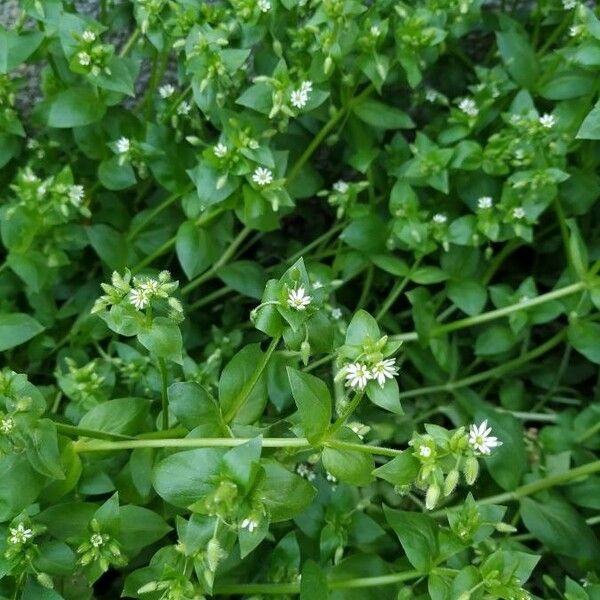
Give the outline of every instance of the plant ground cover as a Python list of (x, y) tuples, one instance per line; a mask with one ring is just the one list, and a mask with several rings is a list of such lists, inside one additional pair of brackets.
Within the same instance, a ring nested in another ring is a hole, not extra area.
[[(236, 0), (206, 4), (191, 0), (101, 0), (94, 18), (67, 0), (22, 0), (16, 20), (0, 34), (0, 600), (272, 598), (310, 600), (526, 600), (589, 600), (600, 599), (600, 181), (600, 24), (595, 3), (555, 0), (484, 5), (480, 0), (298, 0)], [(34, 72), (40, 98), (26, 97), (25, 76)]]

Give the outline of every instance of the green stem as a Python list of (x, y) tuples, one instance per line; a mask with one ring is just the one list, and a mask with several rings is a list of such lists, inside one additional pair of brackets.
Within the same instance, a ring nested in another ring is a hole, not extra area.
[(515, 369), (546, 353), (561, 343), (566, 336), (566, 329), (561, 331), (541, 345), (520, 357), (493, 368), (465, 378), (455, 381), (448, 382), (440, 385), (424, 387), (406, 391), (400, 393), (400, 398), (403, 399), (429, 394), (452, 392), (454, 390), (469, 386), (491, 378), (498, 377)]
[[(170, 250), (176, 243), (177, 236), (174, 235), (153, 252), (145, 257), (141, 262), (131, 269), (132, 273), (135, 274), (153, 262), (158, 258)], [(196, 226), (200, 227), (210, 222), (225, 210), (222, 206), (211, 212), (201, 215), (195, 222)]]
[(360, 403), (364, 395), (364, 391), (356, 392), (351, 402), (347, 406), (330, 428), (328, 434), (329, 436), (333, 436), (344, 424), (348, 418), (352, 415)]
[[(256, 583), (234, 584), (224, 584), (215, 586), (214, 593), (220, 595), (238, 595), (261, 594), (271, 595), (288, 594), (300, 594), (300, 582), (292, 582), (290, 583)], [(368, 589), (380, 586), (393, 585), (416, 579), (423, 575), (417, 571), (411, 570), (406, 572), (379, 576), (337, 580), (328, 580), (327, 587), (332, 590), (337, 589), (353, 589), (364, 588)]]
[[(433, 328), (430, 332), (430, 336), (434, 337), (457, 330), (477, 325), (500, 318), (521, 310), (525, 310), (544, 303), (577, 293), (589, 287), (597, 287), (600, 283), (600, 279), (590, 283), (578, 282), (515, 304), (490, 311), (471, 317), (461, 319)], [(419, 338), (417, 332), (409, 332), (409, 333), (390, 336), (390, 339), (396, 341), (415, 341)]]
[(186, 295), (207, 281), (215, 277), (219, 269), (229, 262), (239, 247), (252, 231), (249, 227), (244, 227), (213, 266), (204, 273), (184, 286), (181, 291), (182, 295)]
[(493, 504), (507, 502), (517, 500), (524, 497), (532, 495), (550, 488), (566, 484), (580, 478), (585, 478), (592, 474), (600, 471), (600, 459), (580, 466), (572, 468), (565, 472), (543, 478), (525, 485), (519, 487), (512, 491), (485, 498), (477, 501), (477, 504)]
[(340, 449), (356, 451), (381, 456), (395, 457), (402, 453), (403, 450), (372, 445), (349, 442), (338, 440), (329, 440), (325, 442), (325, 446)]
[(62, 423), (54, 422), (58, 433), (72, 437), (86, 437), (100, 440), (115, 441), (133, 440), (130, 436), (106, 432), (88, 429)]
[(275, 350), (280, 340), (280, 335), (272, 339), (266, 351), (263, 355), (250, 379), (247, 382), (233, 404), (224, 415), (224, 422), (229, 423), (243, 406), (254, 388), (258, 382), (263, 372), (266, 367), (271, 356)]
[(168, 377), (165, 359), (159, 356), (158, 363), (161, 381), (162, 416), (162, 430), (167, 430), (169, 426), (168, 403), (167, 387), (168, 385)]
[(156, 216), (167, 208), (187, 192), (183, 192), (182, 194), (176, 193), (170, 195), (161, 203), (152, 210), (150, 212), (136, 227), (131, 229), (127, 236), (127, 241), (130, 241), (134, 238), (154, 220)]
[(141, 33), (137, 26), (132, 33), (119, 53), (119, 57), (125, 57), (139, 38)]
[(411, 275), (421, 262), (420, 258), (415, 261), (413, 266), (407, 275), (403, 279), (396, 282), (380, 309), (375, 318), (378, 322), (382, 319), (403, 291), (410, 280)]
[(304, 165), (323, 141), (336, 125), (347, 113), (351, 109), (353, 105), (359, 102), (367, 96), (373, 91), (374, 86), (371, 84), (357, 96), (350, 101), (347, 106), (337, 111), (325, 124), (318, 133), (312, 140), (300, 157), (289, 172), (287, 178), (288, 183), (295, 179)]

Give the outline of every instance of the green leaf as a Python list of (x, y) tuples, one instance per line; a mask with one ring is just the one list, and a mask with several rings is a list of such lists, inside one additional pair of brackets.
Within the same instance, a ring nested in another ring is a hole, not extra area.
[(136, 184), (137, 180), (133, 168), (129, 162), (121, 164), (118, 156), (113, 156), (100, 162), (98, 166), (98, 177), (100, 182), (107, 189), (115, 191), (126, 189)]
[(529, 89), (535, 86), (539, 72), (539, 66), (535, 52), (531, 45), (527, 36), (521, 31), (516, 28), (512, 22), (508, 30), (496, 33), (496, 38), (499, 51), (503, 61), (507, 69), (514, 81), (525, 88)]
[(516, 343), (516, 338), (510, 327), (503, 325), (492, 325), (479, 334), (476, 340), (475, 347), (475, 354), (478, 356), (492, 356), (509, 351)]
[[(264, 355), (259, 344), (249, 344), (238, 352), (224, 368), (219, 381), (219, 402), (224, 415), (236, 407), (238, 399), (247, 392), (247, 387), (251, 381), (257, 365), (263, 360)], [(253, 423), (262, 413), (267, 401), (267, 384), (264, 372), (248, 394), (244, 403), (235, 414), (234, 421), (243, 424)]]
[[(341, 481), (350, 484), (360, 486), (367, 485), (372, 482), (373, 478), (372, 473), (374, 469), (374, 461), (372, 455), (361, 451), (354, 450), (340, 449), (332, 447), (325, 447), (322, 454), (323, 465), (328, 472)], [(344, 427), (335, 434), (335, 439), (347, 442), (362, 444), (361, 438), (348, 428)]]
[(300, 587), (300, 600), (329, 600), (329, 594), (326, 575), (317, 563), (309, 559), (303, 564)]
[(405, 450), (400, 454), (373, 471), (374, 475), (389, 482), (395, 486), (399, 486), (412, 485), (416, 479), (421, 466), (419, 460), (414, 456), (410, 450)]
[(150, 407), (150, 403), (147, 399), (141, 398), (121, 398), (107, 401), (94, 407), (82, 418), (79, 424), (82, 428), (113, 433), (128, 435), (132, 435), (141, 431), (149, 413)]
[(367, 312), (361, 309), (355, 313), (348, 327), (345, 340), (347, 345), (360, 346), (368, 340), (377, 341), (380, 337), (380, 331), (376, 320)]
[(520, 501), (521, 515), (523, 522), (529, 531), (546, 546), (555, 553), (579, 559), (595, 560), (600, 553), (600, 544), (593, 531), (577, 511), (566, 502), (556, 497), (550, 497), (541, 502), (528, 498), (524, 498)]
[(350, 247), (365, 253), (372, 254), (378, 254), (385, 251), (385, 244), (387, 227), (380, 217), (374, 215), (370, 215), (352, 221), (343, 231), (339, 237)]
[(176, 250), (177, 256), (182, 268), (188, 279), (192, 279), (210, 266), (211, 262), (210, 248), (211, 240), (209, 235), (205, 229), (199, 227), (192, 221), (185, 221), (180, 226), (177, 232), (176, 241)]
[(72, 87), (62, 91), (55, 95), (49, 102), (47, 117), (47, 126), (57, 128), (69, 128), (78, 127), (94, 123), (103, 117), (107, 108), (92, 88), (82, 86), (80, 87)]
[(167, 391), (170, 411), (175, 415), (180, 423), (188, 429), (193, 430), (195, 435), (203, 437), (217, 437), (229, 435), (221, 415), (219, 407), (214, 398), (199, 384), (195, 382), (177, 382), (170, 385)]
[(163, 317), (155, 317), (152, 321), (151, 327), (139, 330), (138, 339), (141, 344), (155, 357), (161, 358), (182, 364), (182, 349), (183, 345), (181, 333), (178, 325), (170, 319)]
[(35, 31), (27, 31), (19, 33), (0, 27), (0, 73), (5, 74), (14, 69), (29, 58), (29, 56), (35, 52), (44, 39), (44, 33)]
[(0, 479), (3, 483), (0, 487), (0, 522), (4, 522), (13, 518), (34, 502), (47, 479), (31, 467), (25, 455), (21, 454), (10, 454), (0, 457)]
[(439, 551), (438, 542), (438, 527), (434, 520), (426, 514), (393, 510), (384, 505), (384, 514), (387, 521), (397, 535), (408, 559), (415, 569), (423, 573), (428, 573), (434, 565)]
[(367, 384), (366, 391), (368, 397), (373, 403), (382, 408), (395, 414), (403, 414), (404, 412), (401, 405), (398, 384), (395, 378), (387, 380), (382, 388), (377, 381), (371, 381)]
[(0, 316), (0, 352), (2, 352), (26, 342), (36, 336), (45, 329), (40, 323), (30, 316), (24, 313), (5, 313)]
[(129, 250), (127, 241), (124, 235), (106, 224), (97, 224), (86, 228), (88, 238), (92, 246), (102, 261), (111, 269), (119, 271), (123, 271), (127, 266), (129, 262)]
[(569, 325), (568, 330), (568, 339), (570, 344), (580, 353), (590, 361), (596, 364), (600, 364), (600, 324), (592, 322), (576, 321)]
[(267, 282), (267, 274), (263, 267), (256, 262), (248, 261), (236, 261), (218, 269), (217, 274), (220, 279), (228, 286), (234, 290), (248, 297), (260, 300)]
[(577, 133), (576, 137), (579, 139), (587, 139), (596, 140), (600, 139), (600, 100), (594, 106), (583, 121)]
[(329, 391), (325, 383), (316, 377), (288, 367), (287, 372), (292, 394), (299, 411), (301, 423), (306, 437), (311, 444), (316, 444), (323, 438), (330, 424), (332, 415), (332, 403)]
[(359, 103), (354, 105), (352, 109), (354, 113), (360, 119), (367, 124), (380, 129), (409, 129), (415, 126), (411, 118), (403, 111), (395, 107), (387, 105), (382, 102), (371, 98), (367, 98)]
[(303, 478), (291, 472), (280, 464), (273, 461), (263, 461), (265, 480), (261, 494), (272, 522), (279, 522), (289, 520), (303, 513), (310, 505), (316, 494), (315, 488)]
[(119, 508), (121, 526), (119, 534), (119, 540), (123, 546), (123, 550), (129, 555), (136, 554), (143, 548), (163, 538), (171, 529), (171, 528), (160, 515), (144, 507), (132, 505), (126, 505)]
[(447, 285), (447, 292), (450, 299), (457, 307), (470, 316), (481, 313), (485, 305), (487, 298), (487, 291), (485, 286), (477, 280), (464, 280), (462, 281), (450, 281)]
[(56, 429), (54, 422), (49, 419), (40, 419), (31, 427), (27, 429), (26, 434), (27, 443), (26, 450), (27, 456), (31, 464), (37, 471), (46, 476), (55, 479), (64, 479), (65, 475), (62, 468), (58, 445)]
[(218, 474), (223, 456), (225, 452), (223, 449), (209, 448), (202, 448), (177, 453), (165, 458), (156, 465), (153, 472), (153, 484), (156, 491), (164, 500), (178, 507), (187, 507), (209, 493), (213, 487), (213, 478)]

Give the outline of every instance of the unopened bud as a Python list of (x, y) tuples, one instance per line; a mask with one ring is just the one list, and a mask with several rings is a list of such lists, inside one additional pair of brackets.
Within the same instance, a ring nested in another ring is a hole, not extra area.
[(325, 75), (327, 75), (330, 71), (333, 65), (333, 62), (331, 56), (327, 56), (324, 62), (323, 70)]
[(305, 366), (308, 364), (309, 359), (311, 351), (310, 342), (309, 344), (308, 340), (304, 340), (301, 345), (300, 352), (302, 361)]
[(513, 526), (509, 524), (500, 522), (495, 525), (495, 529), (499, 532), (504, 533), (513, 533), (517, 531), (517, 529)]
[(425, 503), (427, 510), (433, 510), (437, 504), (440, 496), (441, 491), (440, 487), (437, 482), (433, 482), (427, 490), (426, 494)]
[(457, 469), (453, 469), (447, 474), (444, 484), (444, 496), (448, 496), (453, 493), (458, 483), (459, 479), (459, 472)]
[(477, 478), (479, 473), (479, 463), (476, 457), (470, 457), (466, 459), (465, 465), (463, 470), (466, 482), (469, 485), (473, 485)]
[(206, 553), (206, 563), (209, 570), (213, 573), (215, 572), (221, 559), (223, 558), (223, 551), (218, 540), (212, 537), (207, 544)]
[(49, 589), (53, 589), (54, 588), (54, 584), (52, 578), (46, 573), (41, 572), (37, 574), (37, 579), (38, 583), (44, 587)]

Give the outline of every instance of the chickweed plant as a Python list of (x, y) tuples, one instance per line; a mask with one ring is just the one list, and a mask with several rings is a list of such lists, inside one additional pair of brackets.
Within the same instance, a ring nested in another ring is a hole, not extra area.
[(595, 3), (581, 0), (413, 0), (134, 0), (98, 0), (94, 14), (69, 0), (20, 0), (16, 17), (0, 33), (0, 600), (203, 600), (209, 598), (332, 600), (598, 600), (600, 596), (600, 105), (600, 21)]

